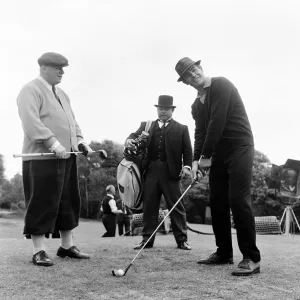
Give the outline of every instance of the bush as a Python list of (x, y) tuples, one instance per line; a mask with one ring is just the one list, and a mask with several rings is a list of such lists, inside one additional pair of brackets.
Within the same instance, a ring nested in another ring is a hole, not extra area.
[(2, 209), (6, 209), (10, 210), (11, 206), (11, 203), (8, 201), (4, 201), (0, 203), (0, 208)]
[(11, 203), (10, 209), (14, 211), (20, 210), (19, 209), (18, 204), (14, 203)]
[(19, 209), (21, 210), (25, 210), (26, 209), (25, 202), (26, 201), (19, 201), (18, 204), (17, 203)]

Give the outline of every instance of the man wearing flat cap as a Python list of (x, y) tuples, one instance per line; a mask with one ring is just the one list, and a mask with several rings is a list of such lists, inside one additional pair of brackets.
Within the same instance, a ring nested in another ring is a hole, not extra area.
[[(24, 133), (23, 148), (22, 152), (34, 156), (24, 156), (22, 170), (26, 209), (24, 234), (32, 239), (33, 245), (33, 255), (32, 260), (35, 265), (42, 266), (52, 266), (53, 262), (46, 253), (43, 241), (45, 236), (58, 232), (61, 238), (61, 244), (57, 252), (57, 256), (81, 259), (86, 259), (90, 256), (79, 251), (77, 247), (73, 244), (72, 229), (78, 226), (80, 207), (80, 200), (77, 177), (76, 156), (67, 153), (73, 151), (80, 151), (86, 156), (92, 152), (91, 148), (85, 144), (82, 134), (70, 105), (70, 100), (68, 96), (62, 89), (57, 87), (61, 80), (64, 73), (63, 68), (68, 66), (68, 60), (60, 54), (54, 53), (45, 53), (37, 60), (40, 67), (40, 76), (25, 85), (21, 90), (17, 99), (18, 109)], [(50, 152), (54, 155), (39, 155)]]
[[(188, 127), (175, 121), (172, 117), (175, 107), (173, 104), (173, 97), (168, 95), (161, 95), (158, 100), (157, 111), (159, 119), (152, 123), (149, 132), (149, 137), (146, 145), (147, 149), (149, 162), (145, 174), (145, 179), (143, 187), (143, 240), (133, 248), (137, 250), (145, 246), (145, 248), (152, 248), (154, 243), (155, 236), (146, 244), (146, 243), (155, 230), (158, 224), (159, 209), (161, 196), (164, 195), (168, 209), (170, 210), (181, 196), (180, 185), (180, 179), (183, 177), (191, 177), (192, 154), (192, 150)], [(173, 233), (179, 249), (186, 250), (192, 250), (187, 241), (187, 233), (186, 212), (183, 204), (180, 201), (170, 215)], [(139, 128), (136, 132), (130, 134), (125, 143), (126, 147), (134, 149), (135, 145), (134, 140), (145, 130), (146, 122), (142, 122)]]
[(231, 273), (236, 276), (245, 276), (260, 272), (260, 252), (256, 245), (256, 239), (255, 222), (252, 210), (251, 195), (251, 186), (252, 168), (254, 153), (254, 142), (250, 125), (244, 105), (236, 87), (227, 79), (223, 77), (209, 77), (205, 76), (199, 60), (196, 62), (185, 56), (176, 64), (175, 69), (179, 76), (178, 81), (191, 86), (197, 90), (197, 96), (192, 106), (192, 115), (195, 122), (195, 139), (192, 171), (193, 177), (197, 178), (198, 168), (210, 167), (209, 177), (210, 191), (210, 203), (213, 229), (216, 241), (217, 251), (205, 259), (201, 259), (198, 263), (214, 265), (227, 264), (233, 264), (233, 256), (230, 213), (231, 208), (237, 233), (238, 244), (243, 257), (236, 270)]

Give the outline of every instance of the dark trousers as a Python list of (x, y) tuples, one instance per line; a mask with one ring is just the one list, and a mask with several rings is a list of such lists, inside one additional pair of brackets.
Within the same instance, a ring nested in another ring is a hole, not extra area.
[(125, 214), (118, 214), (117, 218), (118, 230), (120, 236), (122, 236), (124, 233), (124, 226), (125, 228), (125, 236), (130, 235), (130, 216)]
[(115, 237), (116, 225), (116, 217), (118, 217), (114, 214), (103, 214), (102, 219), (103, 224), (106, 230), (106, 232), (101, 236), (104, 237)]
[(23, 162), (23, 182), (26, 208), (24, 234), (42, 235), (55, 232), (57, 230), (71, 230), (78, 226), (80, 210), (80, 199), (77, 176), (76, 156), (72, 156), (67, 159), (33, 160)]
[(249, 258), (255, 262), (260, 261), (260, 253), (256, 245), (256, 236), (254, 215), (252, 211), (251, 194), (251, 186), (252, 168), (254, 153), (254, 146), (244, 146), (237, 148), (225, 157), (220, 156), (213, 157), (211, 166), (209, 179), (210, 187), (210, 201), (212, 220), (212, 224), (217, 246), (217, 252), (220, 256), (225, 258), (233, 256), (230, 215), (230, 208), (231, 208), (236, 229), (239, 248), (244, 258)]
[[(180, 186), (180, 181), (171, 178), (168, 170), (166, 162), (152, 161), (149, 166), (146, 175), (143, 194), (144, 207), (143, 212), (143, 237), (144, 241), (147, 240), (158, 226), (158, 220), (160, 201), (162, 194), (163, 194), (166, 201), (167, 207), (170, 211), (181, 195)], [(187, 231), (186, 214), (184, 206), (182, 202), (179, 202), (170, 215), (173, 233), (176, 241), (178, 242), (187, 240)], [(154, 236), (151, 240), (150, 243), (154, 243)]]

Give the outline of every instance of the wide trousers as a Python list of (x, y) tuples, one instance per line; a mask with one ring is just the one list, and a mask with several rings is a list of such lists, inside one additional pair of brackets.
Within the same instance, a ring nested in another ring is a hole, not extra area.
[(24, 234), (31, 235), (42, 235), (52, 233), (58, 230), (71, 230), (78, 226), (80, 210), (80, 198), (77, 175), (76, 157), (72, 156), (67, 159), (33, 160), (23, 162), (23, 182), (26, 208)]
[[(164, 195), (168, 209), (170, 210), (181, 196), (180, 185), (180, 181), (171, 178), (167, 167), (167, 163), (158, 160), (156, 161), (151, 161), (147, 170), (144, 186), (143, 197), (144, 204), (143, 215), (143, 240), (146, 241), (156, 229), (158, 225), (158, 221), (160, 202), (161, 196)], [(179, 202), (170, 215), (173, 234), (177, 243), (183, 241), (187, 241), (187, 231), (186, 214), (184, 206), (182, 202)], [(154, 243), (154, 236), (150, 242), (150, 243)]]
[(212, 163), (210, 170), (209, 180), (210, 188), (210, 201), (212, 220), (212, 224), (216, 242), (217, 252), (221, 257), (226, 258), (233, 256), (231, 228), (230, 213), (231, 209), (236, 229), (237, 237), (239, 248), (244, 258), (249, 258), (255, 262), (261, 261), (260, 253), (256, 245), (255, 219), (252, 211), (251, 194), (251, 185), (252, 169), (254, 153), (254, 146), (240, 146), (233, 150), (225, 158), (223, 154), (213, 156)]

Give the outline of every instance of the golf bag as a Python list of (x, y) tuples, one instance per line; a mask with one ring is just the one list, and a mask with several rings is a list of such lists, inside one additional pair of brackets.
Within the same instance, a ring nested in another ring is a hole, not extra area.
[(136, 149), (134, 150), (126, 148), (124, 150), (124, 157), (117, 167), (117, 180), (119, 195), (124, 204), (134, 212), (138, 212), (142, 211), (143, 207), (142, 196), (142, 171), (143, 173), (142, 165), (143, 160), (145, 160), (147, 155), (146, 150), (146, 145), (148, 137), (148, 131), (151, 125), (152, 121), (147, 121), (146, 124), (145, 129), (139, 137), (135, 141)]
[(117, 168), (117, 179), (119, 194), (120, 197), (126, 206), (133, 210), (142, 210), (142, 200), (141, 196), (142, 192), (142, 185), (140, 172), (138, 166), (132, 161), (128, 161), (125, 157), (119, 164)]

